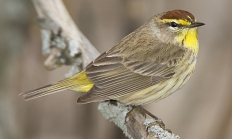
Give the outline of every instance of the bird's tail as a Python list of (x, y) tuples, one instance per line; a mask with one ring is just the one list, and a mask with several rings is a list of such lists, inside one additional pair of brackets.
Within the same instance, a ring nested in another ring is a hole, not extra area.
[(69, 78), (56, 82), (57, 83), (47, 85), (31, 91), (19, 94), (19, 96), (22, 96), (25, 100), (29, 100), (44, 96), (59, 92), (66, 90), (73, 90), (82, 92), (86, 92), (90, 90), (92, 88), (93, 84), (87, 77), (85, 73), (85, 71), (83, 71)]

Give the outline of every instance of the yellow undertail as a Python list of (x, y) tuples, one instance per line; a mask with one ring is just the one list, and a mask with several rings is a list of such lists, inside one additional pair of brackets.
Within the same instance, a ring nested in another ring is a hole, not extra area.
[(29, 100), (44, 96), (59, 92), (66, 90), (73, 90), (81, 92), (86, 92), (90, 90), (93, 86), (93, 84), (87, 77), (85, 73), (85, 70), (84, 70), (79, 73), (71, 77), (57, 82), (53, 84), (47, 85), (37, 89), (24, 93), (20, 94), (20, 96), (23, 96), (25, 100)]

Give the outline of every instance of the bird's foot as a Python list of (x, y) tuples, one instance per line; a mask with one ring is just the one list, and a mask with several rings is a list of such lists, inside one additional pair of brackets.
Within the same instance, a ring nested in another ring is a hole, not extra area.
[(165, 129), (165, 125), (162, 120), (162, 119), (159, 118), (148, 111), (141, 106), (133, 106), (137, 108), (135, 109), (139, 109), (137, 110), (146, 117), (146, 114), (153, 118), (155, 121), (155, 123), (153, 124), (158, 124), (161, 128)]

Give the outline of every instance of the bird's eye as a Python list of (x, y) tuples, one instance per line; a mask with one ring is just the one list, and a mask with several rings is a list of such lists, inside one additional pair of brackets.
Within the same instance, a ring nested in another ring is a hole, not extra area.
[(170, 26), (173, 27), (177, 27), (179, 25), (175, 22), (170, 22)]

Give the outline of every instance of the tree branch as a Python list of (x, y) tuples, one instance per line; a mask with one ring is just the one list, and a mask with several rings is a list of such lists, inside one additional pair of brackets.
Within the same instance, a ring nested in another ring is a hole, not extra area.
[(76, 71), (70, 72), (74, 74), (76, 73), (99, 55), (99, 52), (93, 46), (89, 41), (80, 31), (73, 21), (61, 0), (32, 0), (38, 16), (37, 22), (41, 29), (43, 49), (43, 54), (49, 54), (48, 58), (44, 63), (46, 68), (51, 69), (57, 68), (61, 65), (72, 65), (78, 67)]
[[(47, 69), (54, 69), (62, 65), (72, 65), (70, 72), (69, 71), (68, 76), (70, 76), (78, 72), (90, 62), (96, 58), (100, 54), (93, 46), (89, 41), (80, 31), (73, 21), (61, 0), (32, 0), (38, 16), (37, 22), (41, 29), (42, 39), (42, 44), (43, 54), (49, 55), (44, 64)], [(109, 101), (99, 103), (98, 109), (103, 113), (104, 117), (114, 122), (117, 126), (121, 128), (127, 137), (135, 139), (158, 139), (156, 138), (165, 139), (178, 139), (179, 137), (161, 128), (154, 119), (146, 119), (145, 115), (139, 110), (135, 107), (125, 105), (118, 102), (113, 104)]]

